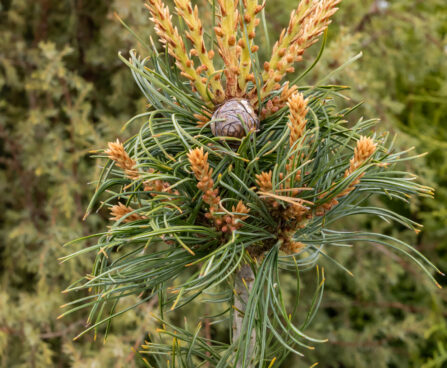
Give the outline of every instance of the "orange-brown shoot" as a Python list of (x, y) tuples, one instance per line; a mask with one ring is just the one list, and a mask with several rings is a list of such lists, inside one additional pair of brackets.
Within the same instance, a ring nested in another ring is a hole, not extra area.
[(306, 117), (308, 110), (307, 104), (308, 100), (304, 98), (303, 94), (299, 93), (295, 93), (290, 97), (288, 101), (289, 112), (289, 119), (288, 126), (290, 130), (290, 134), (289, 141), (290, 147), (293, 147), (300, 139), (303, 135), (305, 131), (307, 122)]
[(219, 192), (217, 188), (213, 189), (214, 185), (214, 181), (212, 178), (213, 169), (209, 167), (208, 158), (208, 153), (204, 153), (203, 148), (195, 148), (188, 153), (188, 158), (195, 176), (198, 181), (197, 187), (204, 193), (202, 197), (205, 203), (207, 203), (210, 207), (210, 211), (208, 215), (209, 218), (214, 218), (215, 214), (219, 209), (220, 198), (218, 194)]
[[(159, 193), (165, 193), (179, 195), (179, 192), (176, 190), (172, 190), (171, 185), (171, 184), (165, 181), (159, 180), (161, 179), (158, 179), (154, 180), (148, 180), (144, 182), (144, 191), (150, 191), (152, 196), (156, 196)], [(150, 174), (155, 172), (155, 170), (153, 169), (149, 169)]]
[(136, 167), (136, 161), (132, 159), (129, 155), (125, 150), (123, 145), (117, 138), (117, 142), (108, 142), (108, 148), (105, 152), (111, 160), (115, 161), (116, 165), (124, 170), (125, 174), (129, 179), (133, 180), (137, 180), (141, 177)]
[(263, 172), (260, 174), (256, 174), (256, 183), (259, 188), (262, 192), (268, 192), (272, 191), (273, 186), (272, 181), (272, 171), (268, 171), (270, 172)]
[[(354, 155), (350, 162), (349, 168), (345, 170), (344, 176), (345, 178), (352, 174), (366, 162), (375, 152), (377, 148), (377, 144), (370, 138), (362, 136), (357, 142), (356, 147), (354, 150)], [(356, 186), (364, 175), (364, 173), (362, 173), (344, 190), (329, 202), (324, 204), (317, 209), (316, 214), (321, 216), (338, 204), (338, 199), (345, 196), (354, 190)]]
[(207, 77), (206, 80), (209, 81), (212, 92), (215, 102), (220, 103), (225, 99), (225, 94), (220, 79), (220, 73), (217, 74), (212, 60), (214, 56), (214, 51), (208, 51), (205, 45), (203, 34), (203, 27), (199, 15), (197, 5), (193, 8), (190, 0), (175, 0), (176, 9), (178, 14), (185, 22), (189, 30), (186, 34), (186, 36), (192, 43), (193, 47), (190, 51), (191, 56), (197, 56), (201, 63), (198, 69), (196, 69), (199, 73), (203, 71)]
[(213, 189), (214, 185), (214, 181), (212, 178), (213, 170), (209, 167), (208, 158), (208, 153), (204, 153), (203, 148), (195, 148), (188, 153), (188, 158), (195, 176), (198, 181), (197, 187), (203, 192), (203, 201), (209, 205), (210, 209), (206, 216), (209, 219), (213, 221), (217, 229), (225, 233), (230, 233), (241, 228), (242, 224), (239, 220), (244, 220), (248, 217), (249, 209), (244, 205), (242, 201), (239, 201), (237, 205), (232, 207), (232, 214), (219, 215), (215, 213), (219, 211), (220, 202), (220, 198), (218, 189)]
[(278, 89), (281, 81), (287, 73), (293, 73), (294, 69), (293, 64), (301, 60), (304, 51), (318, 41), (319, 36), (323, 33), (331, 22), (330, 17), (338, 10), (336, 6), (342, 0), (323, 0), (319, 1), (303, 0), (299, 4), (296, 10), (292, 12), (288, 27), (283, 30), (278, 41), (274, 47), (270, 61), (264, 64), (263, 80), (265, 81), (261, 91), (261, 98), (264, 99), (271, 92)]
[(114, 221), (118, 221), (119, 220), (125, 216), (128, 215), (123, 221), (124, 223), (128, 223), (144, 219), (147, 219), (147, 217), (135, 213), (129, 214), (134, 211), (134, 209), (125, 205), (121, 203), (118, 204), (111, 207), (110, 212), (111, 215), (110, 220)]
[[(255, 30), (261, 20), (257, 18), (257, 14), (263, 10), (265, 3), (263, 5), (259, 5), (257, 0), (243, 0), (244, 8), (245, 13), (240, 16), (240, 25), (242, 36), (238, 43), (241, 49), (241, 53), (239, 65), (239, 77), (238, 82), (239, 88), (242, 92), (246, 92), (247, 84), (249, 81), (254, 82), (254, 75), (250, 73), (252, 65), (250, 54), (257, 52), (258, 46), (254, 45)], [(248, 44), (246, 43), (248, 38)]]
[(291, 255), (299, 253), (305, 246), (303, 243), (291, 240), (290, 238), (285, 238), (281, 246), (281, 250), (285, 252), (287, 254)]
[(240, 47), (237, 43), (237, 39), (236, 38), (239, 15), (238, 8), (239, 0), (218, 0), (220, 11), (220, 17), (218, 25), (215, 29), (215, 31), (219, 48), (219, 53), (225, 65), (226, 85), (226, 89), (225, 93), (228, 99), (235, 97), (238, 97), (237, 81), (240, 71), (238, 61), (238, 51), (240, 54)]
[(169, 8), (164, 4), (162, 0), (148, 0), (148, 4), (144, 4), (149, 10), (152, 16), (151, 20), (155, 23), (155, 30), (161, 41), (167, 49), (170, 55), (176, 59), (176, 64), (185, 78), (189, 79), (204, 101), (210, 101), (206, 88), (206, 84), (202, 79), (199, 72), (195, 69), (193, 60), (190, 59), (186, 51), (186, 46), (177, 29), (172, 23)]

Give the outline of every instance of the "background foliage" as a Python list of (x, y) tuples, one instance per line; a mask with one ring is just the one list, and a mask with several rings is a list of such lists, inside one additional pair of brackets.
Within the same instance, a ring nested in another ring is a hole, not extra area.
[[(81, 221), (87, 201), (94, 188), (87, 183), (97, 176), (99, 168), (89, 156), (89, 150), (103, 147), (118, 136), (125, 120), (146, 108), (128, 71), (116, 57), (117, 51), (139, 46), (112, 16), (115, 11), (145, 38), (150, 36), (151, 26), (139, 0), (96, 1), (4, 0), (0, 2), (0, 141), (1, 228), (0, 267), (0, 367), (116, 367), (141, 365), (131, 348), (138, 346), (153, 325), (149, 315), (152, 305), (145, 305), (115, 321), (106, 344), (98, 337), (88, 335), (75, 342), (71, 340), (83, 327), (84, 315), (80, 314), (57, 320), (60, 305), (69, 301), (60, 292), (74, 279), (88, 271), (90, 265), (73, 262), (61, 268), (56, 260), (68, 252), (59, 246), (67, 240), (96, 231), (104, 224), (106, 213)], [(403, 147), (414, 145), (418, 152), (431, 152), (410, 169), (419, 173), (422, 182), (437, 189), (436, 200), (422, 200), (399, 210), (426, 225), (420, 235), (365, 219), (363, 224), (353, 223), (345, 225), (354, 228), (362, 226), (406, 238), (445, 271), (447, 263), (447, 7), (444, 0), (420, 1), (416, 0), (366, 1), (344, 0), (330, 32), (328, 46), (321, 62), (308, 78), (307, 83), (315, 82), (362, 50), (364, 56), (330, 81), (352, 86), (350, 105), (366, 101), (356, 114), (368, 117), (380, 116), (384, 127), (398, 133), (398, 144)], [(309, 366), (317, 361), (324, 367), (444, 367), (447, 363), (446, 292), (435, 290), (414, 266), (404, 261), (396, 261), (388, 251), (378, 246), (339, 252), (336, 257), (349, 266), (355, 278), (327, 266), (327, 287), (323, 306), (310, 333), (331, 339), (299, 363), (290, 361), (285, 366)], [(266, 12), (272, 40), (287, 22), (289, 13), (296, 5), (296, 0), (269, 1)]]

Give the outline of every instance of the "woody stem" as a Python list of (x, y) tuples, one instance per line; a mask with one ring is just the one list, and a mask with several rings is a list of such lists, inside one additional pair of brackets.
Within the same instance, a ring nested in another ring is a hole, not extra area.
[[(243, 329), (243, 322), (245, 313), (251, 290), (252, 290), (255, 279), (254, 273), (249, 264), (245, 263), (236, 274), (235, 279), (235, 299), (234, 303), (235, 309), (233, 317), (233, 341), (237, 341), (244, 332)], [(249, 357), (251, 356), (254, 350), (256, 339), (256, 333), (254, 327), (251, 332), (250, 338), (249, 351), (247, 355)], [(235, 367), (237, 368), (250, 368), (251, 364), (243, 366), (241, 355)]]

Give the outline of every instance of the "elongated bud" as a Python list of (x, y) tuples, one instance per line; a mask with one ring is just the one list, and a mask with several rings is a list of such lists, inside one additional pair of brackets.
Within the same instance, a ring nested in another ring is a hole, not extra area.
[(125, 150), (123, 145), (117, 138), (116, 142), (108, 142), (108, 148), (105, 152), (111, 160), (115, 161), (117, 166), (124, 170), (125, 174), (129, 179), (134, 180), (139, 180), (140, 175), (136, 167), (136, 161), (132, 159), (129, 155)]

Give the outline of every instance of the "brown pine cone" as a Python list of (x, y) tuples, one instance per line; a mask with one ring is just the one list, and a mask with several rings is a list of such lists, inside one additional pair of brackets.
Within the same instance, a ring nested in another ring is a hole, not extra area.
[(248, 131), (258, 131), (260, 126), (260, 121), (249, 101), (245, 99), (235, 98), (227, 101), (220, 105), (214, 113), (212, 117), (211, 130), (215, 136), (228, 137), (243, 138)]

